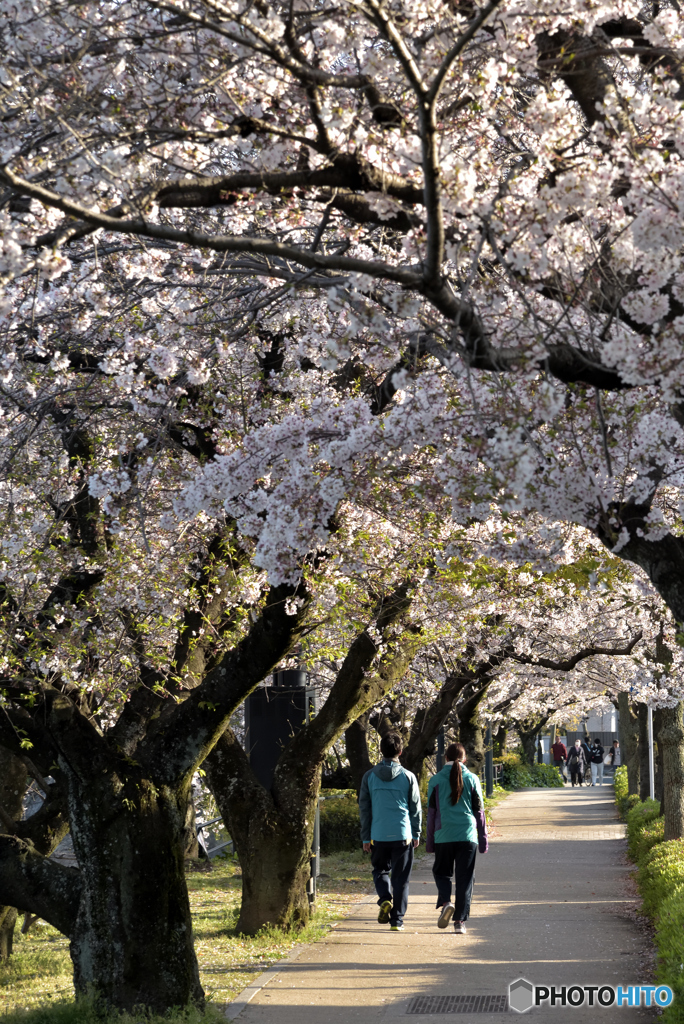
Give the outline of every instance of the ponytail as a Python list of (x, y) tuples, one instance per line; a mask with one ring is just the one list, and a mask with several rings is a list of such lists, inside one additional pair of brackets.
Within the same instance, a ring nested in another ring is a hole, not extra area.
[(464, 746), (460, 743), (454, 743), (449, 746), (446, 751), (446, 757), (447, 761), (453, 761), (450, 776), (451, 795), (450, 800), (452, 805), (457, 804), (463, 793), (464, 786), (462, 772), (462, 763), (466, 758), (466, 752)]

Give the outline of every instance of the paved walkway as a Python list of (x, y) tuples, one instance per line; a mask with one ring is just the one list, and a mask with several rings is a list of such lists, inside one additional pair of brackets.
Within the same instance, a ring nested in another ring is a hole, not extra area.
[(647, 983), (641, 964), (649, 946), (626, 915), (635, 905), (625, 878), (623, 826), (616, 819), (611, 785), (600, 788), (526, 790), (507, 797), (495, 810), (495, 827), (488, 854), (478, 857), (474, 903), (466, 937), (436, 929), (435, 889), (430, 870), (432, 858), (426, 855), (414, 871), (405, 931), (399, 934), (377, 924), (375, 897), (371, 897), (320, 942), (306, 948), (295, 961), (272, 973), (267, 983), (240, 1012), (238, 1024), (386, 1024), (390, 1021), (425, 1024), (447, 1019), (473, 1024), (517, 1019), (556, 1024), (635, 1024), (653, 1019), (653, 1011), (626, 1007), (535, 1008), (523, 1017), (509, 1009), (501, 1012), (486, 1012), (414, 1013), (416, 996), (506, 995), (509, 983), (522, 976), (535, 985), (621, 985)]

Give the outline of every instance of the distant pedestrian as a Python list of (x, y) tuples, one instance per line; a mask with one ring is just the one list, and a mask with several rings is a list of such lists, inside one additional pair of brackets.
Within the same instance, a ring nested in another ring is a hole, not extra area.
[(568, 770), (570, 774), (572, 786), (581, 785), (587, 765), (587, 759), (581, 743), (578, 738), (570, 749), (569, 747), (567, 763)]
[(619, 741), (615, 739), (610, 750), (610, 762), (613, 768), (614, 769), (622, 765), (621, 752)]
[(595, 738), (590, 748), (590, 759), (592, 786), (596, 785), (598, 779), (598, 785), (602, 786), (603, 782), (604, 758), (604, 749), (599, 740)]
[(563, 774), (563, 767), (567, 758), (567, 750), (564, 744), (559, 739), (552, 745), (551, 749), (554, 765), (558, 770), (565, 784), (565, 781)]
[[(466, 752), (461, 743), (449, 745), (446, 752), (447, 762), (442, 770), (431, 778), (428, 787), (428, 809), (427, 852), (435, 852), (433, 872), (438, 892), (437, 907), (439, 911), (438, 928), (446, 928), (453, 917), (455, 933), (464, 934), (469, 915), (473, 889), (476, 854), (487, 852), (488, 845), (484, 803), (479, 777), (465, 768)], [(455, 902), (451, 903), (452, 879), (455, 875)]]
[(422, 810), (417, 778), (399, 763), (403, 742), (400, 733), (391, 732), (382, 737), (380, 744), (383, 761), (363, 775), (359, 798), (359, 807), (361, 823), (361, 837), (364, 852), (370, 852), (375, 886), (379, 904), (378, 923), (389, 923), (392, 931), (403, 930), (403, 919), (407, 909), (409, 885), (415, 850), (419, 845), (422, 825)]

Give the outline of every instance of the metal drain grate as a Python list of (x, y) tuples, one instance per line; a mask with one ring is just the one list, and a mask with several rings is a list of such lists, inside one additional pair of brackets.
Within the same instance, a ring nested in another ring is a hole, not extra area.
[(407, 1008), (406, 1014), (417, 1015), (475, 1013), (504, 1013), (509, 1011), (507, 995), (447, 995), (429, 996), (425, 995), (413, 998)]

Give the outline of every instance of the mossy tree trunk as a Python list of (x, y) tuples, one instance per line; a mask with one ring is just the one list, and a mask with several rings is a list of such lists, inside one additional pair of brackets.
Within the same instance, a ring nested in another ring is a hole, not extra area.
[(662, 754), (665, 840), (684, 839), (684, 702), (680, 702), (673, 708), (663, 708), (660, 712), (659, 746)]
[(646, 704), (640, 703), (637, 705), (638, 711), (639, 737), (638, 747), (639, 761), (639, 795), (641, 800), (647, 799), (650, 794), (650, 774), (649, 755), (648, 732), (648, 709)]
[[(0, 746), (0, 808), (9, 819), (18, 820), (21, 816), (23, 800), (28, 786), (28, 774), (25, 764), (17, 757)], [(12, 955), (14, 931), (18, 914), (16, 908), (0, 905), (0, 962), (5, 961)]]
[(531, 717), (521, 720), (513, 718), (512, 722), (519, 736), (521, 744), (523, 748), (525, 761), (528, 765), (533, 766), (537, 759), (537, 751), (538, 737), (541, 731), (544, 727), (553, 711), (548, 714), (543, 716)]
[(622, 762), (627, 767), (628, 787), (628, 795), (639, 794), (641, 769), (640, 764), (639, 739), (639, 717), (634, 705), (630, 702), (628, 694), (623, 691), (618, 694), (619, 724), (619, 738)]
[(523, 751), (525, 763), (531, 766), (535, 763), (536, 747), (536, 730), (529, 731), (524, 729), (518, 723), (517, 729)]
[(663, 768), (663, 759), (661, 739), (660, 735), (663, 721), (662, 714), (664, 709), (656, 708), (653, 712), (654, 766), (655, 779), (654, 794), (654, 798), (661, 803), (661, 814), (664, 814)]
[(237, 925), (238, 932), (252, 936), (267, 923), (287, 930), (306, 923), (310, 913), (307, 886), (310, 875), (314, 824), (319, 790), (317, 770), (311, 773), (306, 763), (279, 772), (271, 791), (262, 786), (252, 771), (247, 756), (232, 730), (227, 729), (205, 762), (207, 780), (238, 852), (242, 871), (242, 903)]
[(465, 748), (467, 757), (466, 762), (467, 767), (477, 775), (483, 767), (485, 760), (485, 740), (483, 724), (480, 719), (479, 708), (484, 699), (491, 680), (487, 680), (484, 684), (465, 700), (458, 710), (459, 718), (459, 740)]
[(364, 774), (372, 767), (368, 744), (369, 714), (365, 713), (349, 725), (344, 734), (345, 738), (345, 749), (351, 772), (352, 782), (358, 794)]
[(142, 1004), (161, 1014), (171, 1006), (202, 1005), (203, 995), (194, 948), (192, 922), (184, 869), (185, 823), (189, 785), (187, 781), (176, 787), (155, 783), (138, 772), (125, 774), (120, 770), (84, 784), (69, 777), (71, 832), (83, 882), (78, 910), (70, 936), (75, 986), (80, 993), (95, 989), (107, 1004), (132, 1010)]
[(18, 915), (16, 908), (5, 906), (0, 908), (0, 961), (7, 961), (11, 956), (13, 949), (13, 945), (14, 931)]
[(494, 755), (498, 757), (502, 756), (505, 753), (508, 733), (508, 729), (504, 723), (498, 727), (493, 739)]

